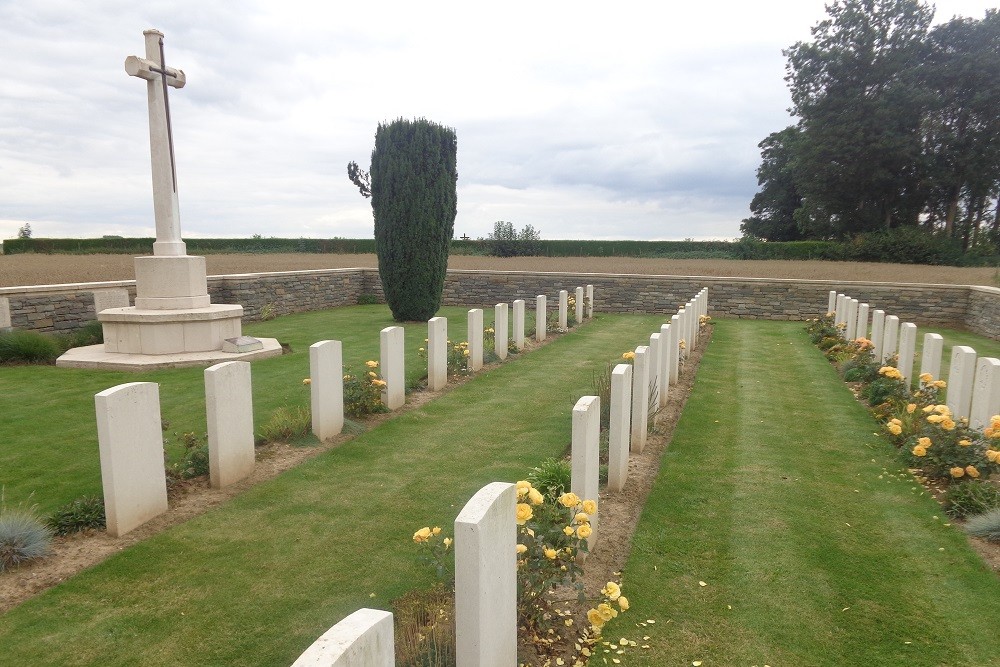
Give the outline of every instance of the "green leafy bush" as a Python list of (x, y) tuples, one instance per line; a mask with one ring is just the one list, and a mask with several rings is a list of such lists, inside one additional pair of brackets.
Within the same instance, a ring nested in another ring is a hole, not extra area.
[(63, 349), (58, 340), (52, 336), (34, 331), (20, 331), (16, 330), (0, 334), (0, 362), (16, 362), (38, 364), (51, 364), (62, 353)]
[(382, 401), (382, 393), (387, 383), (382, 379), (378, 371), (379, 363), (370, 359), (366, 364), (366, 371), (357, 374), (350, 369), (345, 369), (343, 395), (345, 415), (352, 417), (363, 417), (370, 414), (387, 412), (388, 410)]
[(181, 479), (188, 479), (209, 474), (210, 470), (209, 457), (209, 449), (207, 441), (207, 435), (198, 435), (192, 431), (176, 436), (183, 447), (182, 459), (168, 468), (168, 473), (173, 477)]
[(43, 557), (48, 553), (51, 542), (51, 532), (32, 510), (16, 509), (4, 509), (0, 514), (0, 572), (34, 559)]
[(539, 255), (541, 253), (540, 232), (534, 229), (532, 225), (527, 225), (518, 233), (511, 222), (497, 221), (494, 226), (494, 231), (488, 235), (485, 243), (488, 255), (503, 257)]
[(548, 458), (538, 466), (531, 469), (527, 476), (527, 480), (537, 489), (551, 499), (554, 500), (570, 489), (571, 485), (572, 470), (570, 461), (564, 459)]
[(991, 542), (1000, 543), (1000, 508), (995, 508), (988, 512), (970, 517), (965, 527), (966, 531), (973, 536), (979, 537)]
[(84, 496), (62, 506), (53, 512), (46, 520), (46, 524), (55, 534), (60, 536), (91, 529), (97, 530), (106, 527), (106, 519), (104, 503), (102, 498), (98, 496)]
[(846, 247), (847, 260), (856, 261), (885, 262), (899, 263), (939, 265), (959, 265), (962, 260), (962, 249), (958, 240), (935, 234), (931, 234), (916, 227), (901, 227), (892, 229), (860, 234), (849, 241)]
[(992, 484), (971, 480), (952, 485), (947, 489), (944, 499), (945, 511), (954, 518), (964, 518), (987, 513), (1000, 508), (1000, 488)]

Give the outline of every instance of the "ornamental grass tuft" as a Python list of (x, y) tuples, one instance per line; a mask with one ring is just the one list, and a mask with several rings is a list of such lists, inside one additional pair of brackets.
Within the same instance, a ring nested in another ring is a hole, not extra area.
[(55, 535), (61, 536), (83, 531), (103, 529), (106, 525), (106, 519), (103, 499), (96, 495), (80, 497), (60, 507), (46, 519), (46, 523)]
[(12, 331), (5, 333), (0, 333), (0, 363), (4, 362), (42, 364), (52, 364), (63, 350), (59, 342), (52, 336), (32, 331)]
[(34, 559), (43, 557), (48, 553), (51, 542), (51, 532), (32, 511), (18, 508), (5, 510), (0, 515), (0, 572)]
[(944, 499), (945, 510), (952, 518), (965, 518), (990, 512), (1000, 507), (1000, 488), (992, 484), (973, 480), (963, 482), (950, 485), (946, 492)]
[(971, 535), (982, 538), (988, 541), (996, 543), (1000, 543), (1000, 506), (989, 512), (970, 517), (965, 527), (966, 531)]

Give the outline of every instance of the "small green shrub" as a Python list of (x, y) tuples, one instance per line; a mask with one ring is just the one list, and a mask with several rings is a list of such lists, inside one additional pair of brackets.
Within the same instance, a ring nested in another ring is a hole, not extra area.
[(0, 362), (17, 362), (37, 364), (52, 364), (63, 350), (57, 339), (49, 335), (32, 331), (12, 331), (5, 333), (0, 333)]
[(527, 480), (536, 488), (551, 499), (556, 499), (571, 488), (572, 467), (569, 461), (562, 459), (548, 458), (538, 466), (531, 469), (527, 476)]
[(277, 317), (277, 309), (275, 304), (271, 302), (267, 302), (261, 308), (259, 314), (259, 321), (271, 321)]
[(964, 518), (982, 514), (992, 511), (1000, 507), (1000, 488), (992, 484), (978, 481), (968, 481), (951, 485), (946, 492), (944, 501), (946, 513), (955, 518)]
[(16, 509), (3, 510), (0, 514), (0, 572), (36, 558), (41, 558), (48, 553), (51, 542), (51, 532), (32, 510)]
[(181, 460), (168, 467), (168, 474), (175, 478), (188, 479), (209, 474), (209, 450), (207, 440), (207, 435), (199, 435), (193, 432), (188, 432), (176, 437), (183, 446), (183, 455)]
[(375, 294), (362, 294), (358, 296), (357, 305), (377, 305), (382, 302), (380, 298)]
[(54, 511), (46, 520), (48, 527), (57, 535), (66, 535), (90, 529), (98, 530), (106, 527), (106, 519), (103, 499), (98, 496), (85, 496), (76, 499)]
[(285, 442), (307, 435), (311, 429), (311, 412), (309, 408), (301, 407), (289, 408), (291, 407), (283, 406), (274, 411), (266, 423), (261, 426), (259, 434), (261, 439), (264, 443)]
[(991, 542), (1000, 543), (1000, 508), (996, 508), (988, 512), (970, 517), (965, 527), (966, 531), (973, 536), (979, 537)]
[(79, 329), (75, 331), (66, 338), (64, 346), (67, 349), (86, 346), (97, 345), (103, 343), (103, 327), (100, 321), (94, 320), (89, 322)]

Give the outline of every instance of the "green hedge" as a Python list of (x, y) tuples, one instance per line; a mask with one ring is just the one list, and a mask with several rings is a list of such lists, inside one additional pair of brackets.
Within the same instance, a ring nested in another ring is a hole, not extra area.
[[(360, 254), (374, 253), (374, 239), (304, 239), (271, 238), (223, 239), (192, 238), (184, 240), (189, 254), (249, 253), (315, 253)], [(3, 245), (3, 254), (34, 253), (50, 254), (57, 253), (80, 254), (148, 254), (152, 252), (153, 238), (106, 237), (93, 239), (67, 239), (37, 238), (4, 240)]]

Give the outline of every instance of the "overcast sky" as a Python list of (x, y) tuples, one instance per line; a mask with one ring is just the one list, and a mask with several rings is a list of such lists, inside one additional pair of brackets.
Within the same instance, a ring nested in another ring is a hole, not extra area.
[[(104, 0), (0, 0), (0, 238), (12, 238), (27, 221), (37, 237), (154, 236), (145, 82), (124, 73), (124, 57), (144, 54), (143, 29), (163, 31), (167, 63), (186, 72), (186, 88), (170, 90), (183, 236), (372, 237), (372, 209), (345, 176), (348, 160), (367, 168), (378, 122), (422, 116), (455, 129), (458, 137), (458, 212), (455, 236), (485, 237), (498, 219), (533, 226), (547, 239), (735, 239), (756, 188), (757, 142), (790, 123), (782, 49), (809, 37), (809, 29), (825, 16), (823, 0), (780, 0), (693, 2), (519, 2), (365, 2), (164, 0), (160, 2)], [(958, 15), (981, 18), (994, 1), (938, 0), (936, 23)]]

